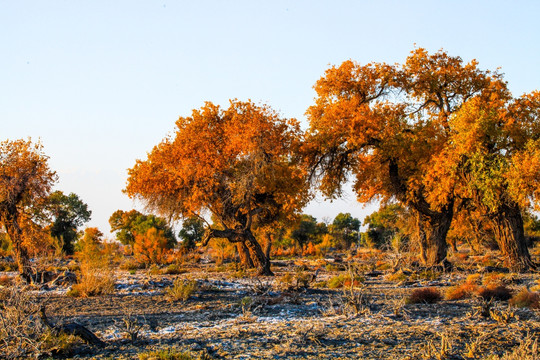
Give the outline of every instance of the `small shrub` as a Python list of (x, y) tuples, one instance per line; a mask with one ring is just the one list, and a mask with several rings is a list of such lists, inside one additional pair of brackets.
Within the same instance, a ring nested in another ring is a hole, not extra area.
[(73, 349), (77, 345), (81, 344), (81, 340), (74, 335), (68, 334), (62, 332), (56, 333), (47, 328), (43, 335), (43, 349), (46, 349), (46, 353), (61, 354), (69, 354)]
[(325, 267), (327, 271), (340, 271), (344, 270), (344, 269), (343, 265), (336, 264), (330, 263), (328, 263)]
[(184, 273), (188, 272), (187, 271), (181, 268), (179, 265), (175, 264), (171, 264), (164, 269), (162, 271), (163, 274), (172, 275), (176, 275)]
[(181, 351), (177, 349), (171, 348), (167, 348), (169, 349), (164, 349), (156, 351), (150, 351), (138, 354), (139, 360), (195, 360), (196, 358), (189, 352), (185, 351)]
[(459, 300), (470, 297), (470, 292), (465, 289), (464, 289), (462, 285), (456, 285), (448, 288), (445, 292), (445, 299), (448, 300)]
[(314, 256), (318, 255), (318, 252), (316, 248), (312, 242), (309, 242), (305, 249), (303, 251), (302, 255), (306, 257), (307, 256)]
[(471, 298), (478, 289), (478, 285), (472, 283), (466, 282), (459, 285), (449, 287), (445, 292), (445, 296), (446, 300), (459, 300), (467, 298)]
[(482, 283), (483, 286), (488, 287), (494, 288), (495, 287), (504, 285), (504, 282), (505, 274), (499, 273), (488, 273), (483, 276)]
[(293, 282), (293, 275), (290, 273), (285, 273), (285, 274), (278, 278), (277, 280), (277, 284), (278, 284), (285, 287), (291, 286)]
[(304, 288), (308, 288), (310, 284), (312, 279), (312, 275), (307, 272), (303, 271), (298, 271), (294, 277), (295, 288), (299, 289)]
[(422, 280), (433, 281), (439, 279), (441, 275), (441, 273), (436, 271), (430, 270), (424, 270), (418, 273), (414, 273), (411, 277), (411, 280)]
[(516, 294), (510, 299), (509, 304), (516, 307), (526, 307), (532, 309), (540, 309), (540, 294), (536, 292), (532, 292), (525, 288), (523, 288), (520, 292)]
[(161, 275), (161, 271), (160, 267), (155, 264), (153, 264), (149, 267), (148, 272), (148, 274), (151, 275)]
[(96, 228), (87, 228), (83, 237), (78, 243), (79, 252), (76, 254), (80, 261), (80, 277), (78, 283), (72, 286), (71, 290), (66, 295), (77, 297), (88, 297), (109, 294), (115, 291), (115, 285), (112, 264), (112, 260), (113, 254), (99, 241), (103, 234)]
[(133, 259), (126, 259), (125, 261), (121, 263), (119, 267), (121, 270), (125, 270), (129, 271), (142, 269), (145, 266)]
[(137, 341), (142, 329), (146, 326), (139, 319), (132, 314), (128, 313), (122, 318), (124, 333), (124, 337), (129, 339), (133, 342)]
[(539, 280), (536, 280), (535, 284), (532, 288), (531, 286), (531, 290), (536, 292), (540, 292), (540, 279), (538, 279)]
[(472, 275), (468, 275), (465, 281), (465, 283), (474, 284), (481, 284), (482, 276), (481, 274), (470, 274)]
[(325, 280), (321, 281), (318, 281), (312, 284), (311, 286), (314, 288), (324, 288), (328, 287), (327, 281), (323, 281)]
[(500, 325), (504, 326), (508, 324), (513, 320), (519, 320), (519, 317), (517, 317), (514, 311), (513, 312), (509, 306), (506, 310), (500, 310), (502, 311), (495, 310), (491, 310), (490, 312), (490, 316), (493, 320), (497, 321)]
[(139, 263), (146, 264), (161, 264), (165, 263), (169, 251), (170, 244), (165, 232), (154, 227), (152, 227), (144, 234), (135, 234), (135, 238), (133, 246), (133, 253), (135, 258)]
[(467, 277), (465, 281), (461, 284), (449, 287), (445, 293), (445, 300), (459, 300), (467, 298), (471, 298), (475, 293), (477, 293), (482, 279), (480, 274), (472, 274)]
[(252, 305), (254, 304), (254, 301), (252, 297), (248, 296), (244, 297), (243, 297), (240, 302), (240, 305), (242, 309), (243, 313), (250, 310)]
[(354, 276), (354, 279), (351, 279), (351, 276), (347, 274), (343, 274), (335, 276), (328, 280), (327, 284), (328, 288), (333, 289), (345, 287), (356, 286), (360, 286), (365, 280), (363, 277), (358, 275)]
[(425, 303), (430, 304), (436, 303), (442, 299), (440, 292), (435, 288), (430, 287), (426, 288), (414, 289), (407, 299), (406, 298), (406, 303), (411, 304)]
[(198, 289), (198, 285), (197, 281), (193, 280), (186, 280), (176, 279), (171, 287), (169, 287), (166, 291), (167, 298), (171, 301), (185, 301), (189, 299)]
[(82, 276), (79, 282), (71, 287), (67, 294), (68, 296), (77, 297), (89, 297), (110, 294), (114, 292), (115, 288), (115, 284), (114, 280), (111, 275), (106, 272), (102, 272), (95, 270), (91, 272), (85, 272)]
[(380, 261), (380, 260), (376, 262), (375, 266), (377, 270), (388, 270), (392, 268), (392, 265), (389, 263), (384, 261)]
[(386, 278), (388, 281), (400, 283), (399, 282), (407, 281), (408, 279), (408, 277), (401, 269), (396, 272), (387, 276)]
[(512, 296), (512, 291), (502, 284), (498, 286), (482, 287), (478, 289), (477, 294), (484, 299), (489, 300), (493, 299), (495, 300), (504, 301), (509, 300)]

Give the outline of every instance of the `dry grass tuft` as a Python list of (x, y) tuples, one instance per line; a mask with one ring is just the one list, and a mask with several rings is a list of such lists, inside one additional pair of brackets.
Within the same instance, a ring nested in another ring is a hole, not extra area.
[(516, 294), (510, 299), (509, 304), (516, 307), (524, 307), (532, 309), (540, 309), (540, 297), (539, 293), (530, 291), (526, 288), (523, 288), (520, 292)]
[(176, 275), (184, 273), (188, 272), (187, 271), (177, 264), (171, 264), (162, 270), (162, 274), (169, 275)]
[(463, 284), (449, 287), (445, 293), (445, 300), (459, 300), (472, 297), (472, 296), (477, 290), (478, 286), (474, 284), (464, 283)]
[(491, 300), (491, 299), (495, 300), (504, 301), (509, 300), (512, 296), (512, 291), (504, 285), (499, 285), (497, 286), (492, 286), (482, 287), (478, 289), (477, 294), (481, 297), (486, 300)]
[(81, 250), (77, 253), (80, 263), (80, 280), (70, 290), (67, 295), (75, 297), (87, 297), (110, 294), (114, 292), (115, 288), (113, 269), (114, 249), (90, 238), (84, 238), (80, 240), (81, 244)]
[(7, 275), (5, 274), (4, 274), (0, 276), (0, 286), (7, 287), (11, 286), (13, 283), (13, 279)]
[(333, 289), (353, 286), (357, 287), (362, 285), (366, 279), (361, 276), (356, 274), (352, 276), (349, 274), (340, 274), (329, 279), (327, 283), (327, 288)]
[(524, 339), (522, 340), (520, 344), (512, 349), (505, 353), (501, 356), (494, 355), (486, 358), (486, 360), (537, 360), (539, 351), (538, 346), (538, 339), (533, 336), (529, 335)]
[(124, 270), (131, 271), (135, 271), (144, 268), (144, 264), (142, 264), (131, 258), (127, 258), (129, 259), (126, 259), (120, 264), (119, 269)]
[(401, 269), (396, 272), (387, 276), (386, 279), (387, 280), (389, 281), (398, 283), (403, 282), (408, 280), (409, 276), (402, 271)]
[(511, 290), (506, 287), (503, 283), (504, 275), (496, 273), (487, 274), (483, 277), (479, 274), (469, 275), (465, 281), (461, 284), (454, 286), (448, 288), (445, 293), (445, 300), (459, 300), (472, 297), (477, 295), (487, 300), (492, 299), (504, 301), (509, 299), (511, 296)]
[(416, 304), (423, 303), (432, 304), (441, 301), (442, 297), (438, 289), (430, 287), (426, 288), (414, 289), (411, 294), (407, 297), (406, 302), (408, 304)]
[(181, 351), (174, 348), (169, 348), (156, 351), (151, 351), (140, 353), (138, 355), (139, 360), (190, 360), (203, 359), (200, 357), (195, 357), (189, 352), (185, 351)]
[(185, 301), (189, 299), (198, 289), (198, 285), (197, 281), (193, 280), (186, 280), (176, 279), (173, 283), (173, 285), (166, 290), (166, 297), (171, 301)]
[(40, 303), (28, 293), (18, 288), (14, 287), (2, 292), (2, 301), (0, 305), (0, 358), (12, 359), (27, 358), (36, 358), (48, 355), (69, 352), (78, 341), (74, 336), (63, 334), (55, 334), (42, 323), (39, 315)]
[(81, 270), (81, 277), (78, 283), (72, 286), (66, 295), (74, 297), (90, 297), (110, 294), (114, 292), (115, 288), (115, 282), (112, 273), (106, 269), (83, 268)]

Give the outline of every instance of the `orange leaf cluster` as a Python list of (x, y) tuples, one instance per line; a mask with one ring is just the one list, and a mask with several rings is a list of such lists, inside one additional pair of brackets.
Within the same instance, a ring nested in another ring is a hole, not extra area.
[(177, 129), (175, 134), (156, 146), (144, 161), (139, 160), (129, 172), (129, 178), (126, 190), (129, 196), (143, 200), (149, 207), (169, 216), (185, 217), (210, 211), (220, 222), (232, 228), (238, 225), (244, 226), (248, 218), (271, 221), (282, 215), (291, 216), (301, 209), (308, 199), (304, 170), (295, 163), (294, 151), (298, 146), (301, 135), (298, 124), (294, 119), (283, 119), (268, 107), (233, 100), (227, 110), (208, 102), (200, 109), (194, 110), (191, 117), (181, 117), (176, 123)]

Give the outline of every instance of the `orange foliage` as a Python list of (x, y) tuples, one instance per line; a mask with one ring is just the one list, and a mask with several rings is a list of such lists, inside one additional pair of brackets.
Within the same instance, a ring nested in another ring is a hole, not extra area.
[[(442, 51), (432, 54), (423, 49), (414, 50), (402, 66), (377, 63), (362, 65), (349, 61), (328, 70), (315, 86), (318, 95), (315, 105), (309, 108), (307, 113), (310, 120), (310, 126), (305, 152), (327, 164), (320, 187), (326, 195), (338, 194), (349, 171), (356, 175), (355, 187), (359, 201), (366, 202), (378, 197), (387, 198), (398, 194), (403, 200), (416, 202), (429, 169), (437, 170), (444, 158), (440, 156), (449, 135), (449, 119), (469, 97), (487, 90), (499, 77), (478, 69), (475, 61), (463, 65), (461, 58), (453, 57)], [(391, 158), (398, 163), (406, 188), (398, 189), (391, 182), (388, 176), (388, 162)], [(448, 201), (454, 177), (439, 177), (439, 193), (436, 200), (443, 204)], [(402, 93), (400, 97), (393, 95), (398, 92)]]
[(169, 249), (168, 248), (168, 240), (162, 231), (152, 227), (144, 234), (135, 234), (135, 241), (133, 245), (133, 255), (138, 262), (142, 264), (162, 264), (166, 262)]
[(210, 213), (217, 221), (219, 228), (208, 229), (203, 244), (207, 244), (211, 238), (225, 238), (232, 242), (244, 242), (257, 262), (261, 272), (270, 275), (270, 263), (252, 232), (252, 227), (269, 225), (294, 216), (309, 200), (305, 171), (295, 161), (294, 151), (298, 146), (301, 134), (296, 120), (282, 118), (268, 107), (234, 100), (227, 110), (208, 102), (200, 110), (194, 110), (191, 117), (180, 117), (176, 123), (177, 129), (175, 135), (165, 139), (148, 154), (148, 160), (138, 161), (130, 171), (126, 192), (130, 197), (140, 199), (147, 205), (161, 214), (176, 218), (189, 217), (195, 214)]
[(449, 287), (446, 291), (445, 296), (447, 300), (458, 300), (466, 298), (470, 298), (478, 289), (478, 285), (470, 282), (462, 283), (464, 284)]
[(315, 256), (319, 254), (315, 245), (311, 242), (309, 242), (306, 247), (303, 251), (303, 256)]
[(274, 249), (273, 249), (272, 253), (271, 253), (273, 257), (291, 257), (295, 255), (295, 248), (292, 247), (288, 248), (279, 247)]
[[(229, 109), (223, 110), (218, 106), (208, 103), (199, 110), (194, 110), (191, 117), (182, 117), (176, 122), (177, 128), (174, 138), (167, 138), (150, 152), (146, 161), (138, 161), (130, 171), (126, 192), (132, 197), (140, 199), (163, 214), (179, 216), (188, 216), (208, 209), (219, 219), (234, 223), (236, 219), (227, 212), (230, 206), (245, 214), (258, 205), (269, 211), (278, 206), (286, 213), (295, 213), (307, 198), (304, 188), (304, 172), (291, 162), (291, 150), (300, 134), (297, 122), (293, 119), (284, 120), (265, 106), (260, 107), (248, 102), (231, 101)], [(263, 203), (260, 198), (265, 195), (273, 198), (272, 202)]]
[(418, 218), (417, 232), (423, 240), (421, 256), (426, 263), (436, 264), (446, 259), (445, 236), (451, 221), (455, 198), (454, 189), (458, 176), (448, 168), (446, 147), (452, 133), (451, 119), (470, 98), (477, 96), (488, 97), (492, 90), (505, 87), (499, 75), (477, 69), (476, 60), (465, 65), (460, 57), (453, 57), (442, 51), (432, 54), (423, 49), (417, 49), (411, 53), (403, 65), (388, 65), (380, 62), (362, 65), (349, 61), (328, 70), (315, 86), (317, 93), (316, 104), (309, 108), (307, 112), (310, 122), (306, 143), (303, 149), (309, 164), (319, 173), (321, 192), (330, 197), (339, 196), (350, 175), (354, 175), (354, 189), (360, 202), (397, 199), (410, 208)]
[[(48, 168), (48, 157), (42, 153), (42, 145), (38, 143), (34, 144), (29, 140), (18, 140), (12, 141), (8, 140), (0, 143), (0, 224), (4, 226), (12, 243), (14, 252), (18, 265), (20, 274), (30, 275), (30, 269), (28, 258), (28, 250), (24, 243), (24, 239), (31, 239), (33, 230), (29, 233), (25, 230), (35, 229), (34, 222), (41, 205), (49, 194), (52, 186), (56, 180), (56, 174)], [(27, 241), (26, 245), (33, 245)]]

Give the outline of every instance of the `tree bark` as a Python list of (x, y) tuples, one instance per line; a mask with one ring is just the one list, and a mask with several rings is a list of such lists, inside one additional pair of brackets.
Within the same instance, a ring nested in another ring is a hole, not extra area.
[(423, 263), (427, 266), (436, 266), (441, 265), (445, 268), (450, 268), (451, 264), (447, 258), (447, 246), (446, 237), (452, 221), (455, 201), (453, 197), (439, 210), (433, 210), (428, 202), (425, 198), (422, 190), (417, 190), (411, 199), (405, 181), (400, 176), (398, 163), (396, 159), (390, 159), (389, 164), (389, 174), (392, 186), (397, 198), (412, 209), (417, 215), (416, 229), (421, 251), (420, 255)]
[(14, 214), (9, 214), (3, 219), (6, 229), (6, 231), (11, 241), (15, 258), (18, 268), (19, 275), (27, 282), (32, 282), (32, 270), (30, 265), (29, 256), (26, 248), (23, 244), (23, 237), (22, 230), (19, 225), (18, 221), (18, 217), (16, 213)]
[(271, 263), (269, 257), (266, 256), (261, 246), (249, 229), (246, 232), (247, 241), (246, 244), (252, 253), (255, 255), (257, 264), (256, 265), (258, 269), (258, 274), (266, 276), (273, 276), (274, 275), (270, 268)]
[(266, 257), (269, 259), (270, 259), (271, 248), (272, 244), (272, 235), (270, 232), (266, 232), (266, 236), (267, 240), (265, 246), (264, 252)]
[[(241, 244), (249, 249), (248, 255), (258, 269), (259, 275), (273, 276), (274, 275), (270, 269), (270, 261), (263, 251), (261, 246), (252, 233), (250, 229), (229, 229), (223, 230), (213, 229), (209, 229), (204, 238), (202, 244), (206, 246), (211, 238), (223, 238), (233, 243)], [(241, 255), (243, 251), (239, 251)]]
[(255, 265), (250, 255), (249, 249), (248, 248), (245, 243), (246, 242), (237, 242), (236, 245), (240, 260), (240, 263), (246, 268), (253, 268), (256, 266)]
[(521, 272), (526, 271), (532, 268), (536, 268), (536, 266), (532, 261), (528, 250), (525, 236), (521, 209), (515, 204), (505, 204), (499, 208), (498, 212), (490, 216), (497, 243), (502, 253), (506, 258), (507, 265), (511, 270)]
[(452, 267), (447, 258), (447, 250), (448, 246), (446, 241), (446, 237), (452, 221), (453, 213), (452, 207), (431, 214), (422, 213), (417, 211), (417, 228), (420, 247), (420, 254), (422, 262), (427, 266), (437, 266), (441, 265), (446, 268)]
[(456, 253), (459, 251), (457, 245), (457, 240), (456, 238), (452, 238), (450, 241), (450, 244), (453, 252)]

